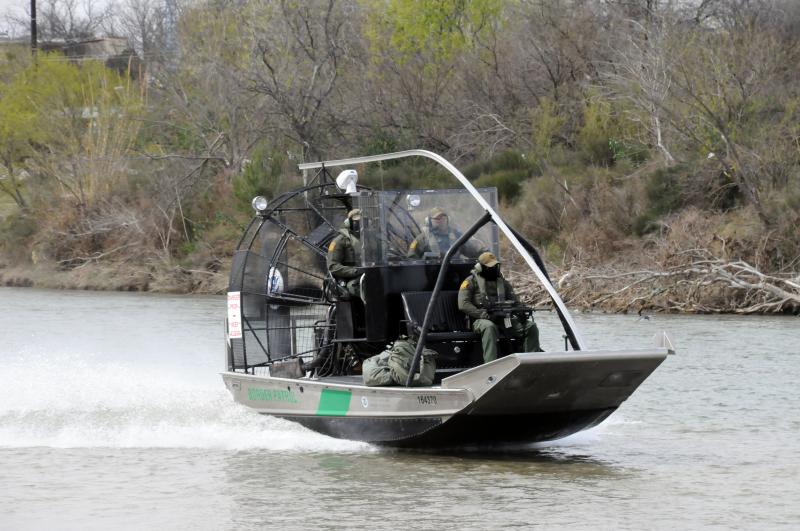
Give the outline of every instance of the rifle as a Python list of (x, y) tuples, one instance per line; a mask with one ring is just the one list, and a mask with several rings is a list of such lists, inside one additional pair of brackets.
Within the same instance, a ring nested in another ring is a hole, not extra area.
[(505, 328), (511, 328), (511, 318), (516, 316), (521, 321), (527, 320), (534, 312), (533, 308), (524, 304), (514, 301), (497, 301), (486, 304), (486, 310), (489, 314), (490, 319), (495, 322), (503, 321)]

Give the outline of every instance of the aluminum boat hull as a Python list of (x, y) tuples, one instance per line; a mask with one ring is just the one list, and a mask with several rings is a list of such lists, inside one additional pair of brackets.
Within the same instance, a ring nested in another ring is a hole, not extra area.
[(513, 354), (443, 379), (441, 385), (432, 387), (367, 387), (352, 379), (293, 379), (228, 372), (222, 374), (224, 382), (236, 401), (258, 412), (294, 421), (312, 430), (334, 437), (392, 446), (447, 446), (467, 444), (497, 444), (534, 442), (558, 439), (597, 425), (615, 411), (664, 360), (670, 351), (666, 348)]

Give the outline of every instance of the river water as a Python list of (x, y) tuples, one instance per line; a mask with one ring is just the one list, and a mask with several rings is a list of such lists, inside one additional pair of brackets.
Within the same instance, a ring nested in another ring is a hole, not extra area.
[[(575, 315), (590, 347), (649, 346), (656, 331), (668, 330), (678, 349), (613, 416), (592, 430), (552, 443), (499, 449), (466, 448), (437, 452), (387, 450), (365, 444), (327, 438), (285, 421), (257, 415), (232, 402), (218, 374), (223, 368), (222, 318), (226, 309), (222, 298), (0, 288), (0, 529), (254, 529), (273, 528), (290, 529), (419, 529), (558, 528), (591, 529), (800, 528), (800, 319), (796, 317), (639, 316)], [(552, 315), (537, 313), (546, 348), (554, 349), (562, 342)]]

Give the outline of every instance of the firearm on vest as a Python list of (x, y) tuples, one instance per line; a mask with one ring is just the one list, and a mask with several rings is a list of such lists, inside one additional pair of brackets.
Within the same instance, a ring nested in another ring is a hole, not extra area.
[(521, 303), (511, 300), (506, 300), (502, 301), (486, 301), (485, 308), (489, 314), (491, 319), (503, 319), (507, 317), (516, 316), (524, 320), (530, 317), (533, 313), (533, 308)]

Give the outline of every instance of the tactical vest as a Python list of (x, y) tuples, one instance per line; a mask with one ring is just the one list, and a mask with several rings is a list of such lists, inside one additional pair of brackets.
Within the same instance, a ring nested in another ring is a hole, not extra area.
[[(443, 253), (439, 240), (439, 236), (436, 235), (432, 229), (428, 227), (424, 227), (423, 229), (430, 251), (442, 257), (447, 248)], [(448, 249), (454, 243), (458, 236), (451, 228), (447, 233), (448, 243)]]
[[(344, 258), (348, 263), (344, 263), (344, 265), (353, 266), (357, 265), (359, 262), (356, 255), (357, 251), (356, 250), (360, 248), (361, 244), (359, 239), (351, 233), (351, 231), (345, 228), (342, 228), (337, 231), (349, 241), (350, 245), (350, 252), (346, 254)], [(349, 254), (351, 256), (346, 256)]]
[(487, 302), (502, 302), (506, 300), (505, 285), (505, 281), (502, 276), (498, 275), (496, 282), (496, 288), (497, 292), (496, 299), (488, 295), (486, 287), (486, 279), (475, 271), (471, 273), (474, 285), (477, 286), (477, 292), (475, 295), (475, 305), (478, 307), (484, 307)]

